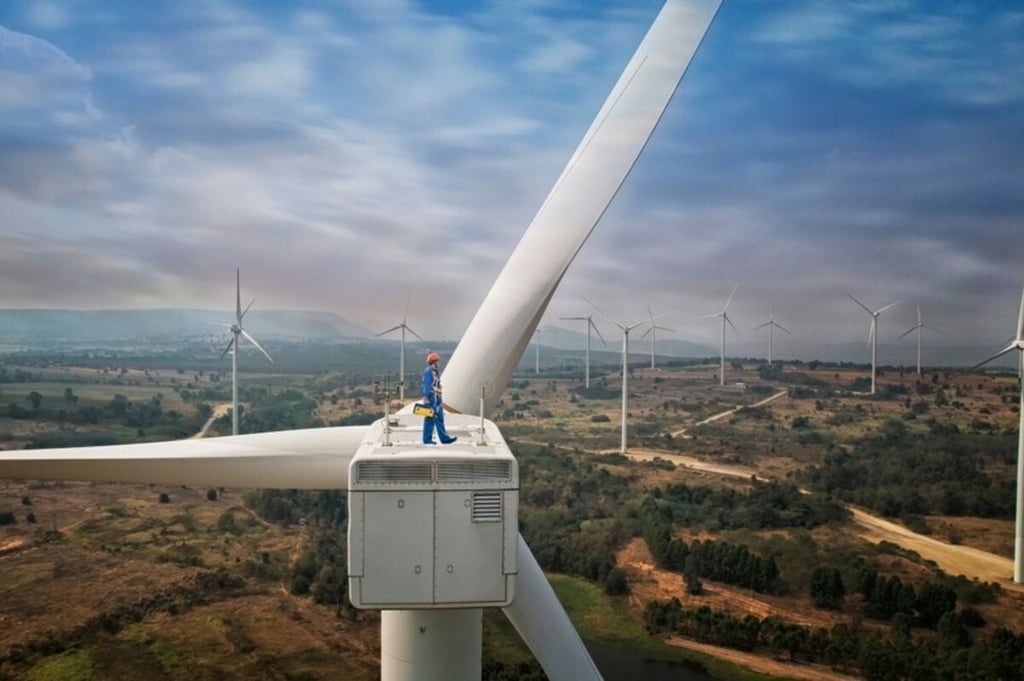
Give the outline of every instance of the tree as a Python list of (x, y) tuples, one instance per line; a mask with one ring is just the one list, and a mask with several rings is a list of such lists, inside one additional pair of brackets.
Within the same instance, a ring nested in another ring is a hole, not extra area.
[(214, 489), (209, 489), (206, 494), (207, 500), (212, 501), (216, 501), (218, 497), (218, 492)]
[(701, 595), (703, 592), (703, 586), (698, 574), (697, 563), (695, 556), (691, 554), (686, 557), (683, 574), (685, 582), (686, 593), (690, 595)]
[(813, 571), (811, 578), (810, 592), (816, 606), (824, 608), (835, 609), (840, 609), (845, 595), (845, 589), (840, 572), (837, 568), (820, 566)]
[(629, 587), (625, 571), (620, 568), (616, 567), (610, 570), (604, 581), (605, 592), (609, 595), (623, 595), (629, 593)]
[(39, 411), (42, 399), (42, 395), (37, 391), (33, 390), (27, 395), (26, 399), (31, 403), (33, 410)]
[(72, 387), (66, 387), (64, 393), (64, 400), (69, 403), (75, 402), (75, 396)]
[(167, 493), (161, 492), (159, 495), (158, 499), (159, 503), (164, 504), (169, 503), (170, 501), (169, 495)]

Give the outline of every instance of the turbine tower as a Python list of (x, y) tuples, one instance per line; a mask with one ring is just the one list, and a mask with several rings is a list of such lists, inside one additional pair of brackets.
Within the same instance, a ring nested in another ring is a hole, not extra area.
[(1019, 584), (1024, 582), (1024, 289), (1022, 289), (1021, 301), (1015, 338), (1007, 347), (976, 365), (973, 369), (978, 368), (1013, 351), (1018, 351), (1018, 389), (1020, 396), (1018, 434), (1017, 478), (1015, 530), (1014, 571), (1013, 578), (1014, 582)]
[(870, 394), (875, 396), (876, 392), (877, 358), (877, 333), (879, 315), (884, 311), (898, 304), (901, 301), (896, 301), (877, 310), (873, 311), (850, 294), (847, 294), (855, 303), (866, 311), (871, 317), (868, 341), (871, 351), (871, 389)]
[[(468, 429), (507, 451), (496, 425), (484, 419), (496, 407), (547, 306), (573, 260), (618, 191), (648, 141), (721, 4), (719, 0), (668, 0), (471, 321), (443, 373), (444, 406), (453, 412), (448, 428)], [(389, 419), (383, 419), (370, 426), (332, 427), (173, 442), (0, 453), (0, 478), (115, 481), (288, 489), (349, 489), (350, 534), (356, 512), (365, 524), (373, 522), (406, 537), (411, 535), (400, 521), (408, 517), (432, 524), (431, 491), (412, 498), (404, 516), (392, 494), (373, 514), (351, 504), (357, 487), (393, 480), (382, 445), (387, 443)], [(474, 600), (410, 605), (392, 600), (381, 613), (381, 677), (383, 681), (476, 681), (481, 677), (482, 609)], [(529, 548), (514, 530), (498, 542), (514, 560), (506, 566), (500, 559), (497, 566), (514, 576), (514, 599), (502, 608), (551, 681), (597, 681), (602, 677)], [(418, 446), (410, 454), (421, 464), (398, 471), (428, 486), (440, 478), (440, 467), (446, 459), (459, 465), (448, 473), (463, 481), (467, 472), (492, 475), (493, 468), (476, 469), (474, 458), (484, 453), (467, 438), (443, 450)], [(421, 572), (433, 571), (428, 546), (425, 561), (388, 544), (383, 597), (401, 598)], [(514, 518), (516, 504), (492, 506), (493, 495), (481, 492), (466, 506), (484, 520), (508, 512)], [(472, 551), (481, 548), (473, 533), (453, 535), (443, 522), (431, 538)], [(382, 551), (377, 544), (368, 543), (349, 546), (349, 580), (359, 579), (354, 552)], [(459, 570), (451, 565), (440, 568), (440, 578)], [(471, 578), (456, 586), (473, 587), (478, 580)], [(366, 447), (379, 454), (367, 461)], [(360, 470), (354, 463), (375, 464)], [(469, 519), (462, 502), (455, 505)]]
[(757, 326), (752, 330), (757, 330), (765, 327), (769, 327), (768, 360), (768, 364), (771, 365), (773, 361), (773, 332), (775, 328), (777, 328), (789, 335), (791, 335), (789, 330), (774, 321), (774, 317), (773, 306), (770, 309), (770, 315), (768, 321)]
[(407, 314), (411, 295), (408, 296), (404, 315), (401, 323), (375, 335), (375, 337), (380, 337), (396, 330), (401, 330), (400, 347), (400, 359), (399, 386), (400, 398), (403, 402), (405, 398), (404, 390), (406, 378), (405, 365), (405, 335), (407, 331), (421, 341), (424, 339), (407, 325)]
[(656, 325), (653, 314), (649, 305), (647, 307), (649, 315), (649, 320), (650, 326), (641, 337), (641, 340), (650, 334), (651, 338), (651, 368), (655, 369), (655, 355), (656, 333), (657, 330), (672, 332), (674, 330)]
[(917, 332), (917, 345), (916, 368), (918, 376), (922, 376), (922, 331), (925, 329), (938, 333), (942, 333), (940, 331), (927, 325), (923, 321), (919, 305), (917, 308), (917, 324), (910, 328), (899, 337), (901, 339), (916, 330)]
[(724, 376), (725, 364), (726, 330), (726, 322), (737, 334), (738, 331), (727, 314), (727, 309), (738, 287), (737, 283), (732, 290), (721, 312), (705, 315), (704, 318), (721, 317), (722, 321), (721, 338), (720, 363), (720, 385), (725, 386)]
[(240, 270), (236, 268), (236, 317), (235, 322), (227, 326), (232, 334), (232, 339), (221, 354), (221, 358), (230, 351), (232, 355), (232, 435), (238, 435), (238, 400), (237, 367), (239, 343), (239, 337), (242, 336), (258, 349), (269, 361), (273, 363), (273, 359), (247, 331), (242, 327), (242, 320), (255, 301), (255, 297), (243, 311), (240, 304)]
[(623, 334), (622, 359), (622, 392), (620, 453), (625, 455), (627, 451), (628, 373), (629, 335), (633, 329), (648, 323), (653, 324), (655, 320), (663, 316), (667, 313), (636, 322), (632, 324), (625, 325), (611, 318), (591, 303), (595, 310), (622, 330)]
[(535, 364), (535, 374), (539, 375), (539, 336), (541, 332), (541, 329), (537, 328), (534, 333)]
[(585, 356), (585, 388), (590, 388), (590, 363), (591, 341), (591, 330), (597, 333), (603, 345), (606, 344), (599, 330), (593, 322), (593, 314), (587, 316), (569, 317), (561, 317), (560, 319), (565, 320), (586, 321), (587, 337)]

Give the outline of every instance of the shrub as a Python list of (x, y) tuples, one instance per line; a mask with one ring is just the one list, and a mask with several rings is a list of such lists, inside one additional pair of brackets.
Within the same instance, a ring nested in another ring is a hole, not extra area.
[(161, 492), (158, 498), (159, 503), (164, 504), (169, 503), (170, 499), (168, 494)]
[(605, 414), (596, 414), (591, 416), (590, 421), (594, 423), (601, 423), (610, 422), (611, 419)]
[(218, 497), (217, 490), (213, 489), (209, 489), (206, 494), (207, 501), (216, 501)]

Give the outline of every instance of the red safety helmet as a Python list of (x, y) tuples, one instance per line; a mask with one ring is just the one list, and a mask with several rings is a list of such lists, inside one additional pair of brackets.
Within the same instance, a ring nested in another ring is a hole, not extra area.
[(427, 359), (428, 364), (432, 364), (440, 361), (440, 356), (437, 352), (432, 352), (428, 354)]

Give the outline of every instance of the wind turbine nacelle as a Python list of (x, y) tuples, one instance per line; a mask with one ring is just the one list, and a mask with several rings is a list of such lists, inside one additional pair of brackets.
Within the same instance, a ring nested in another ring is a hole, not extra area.
[(396, 609), (505, 607), (512, 603), (517, 566), (519, 477), (517, 463), (494, 423), (475, 417), (453, 414), (446, 416), (447, 433), (458, 436), (458, 443), (432, 446), (422, 444), (423, 419), (408, 413), (374, 423), (350, 464), (348, 504), (348, 553), (349, 597), (354, 607), (366, 609)]

